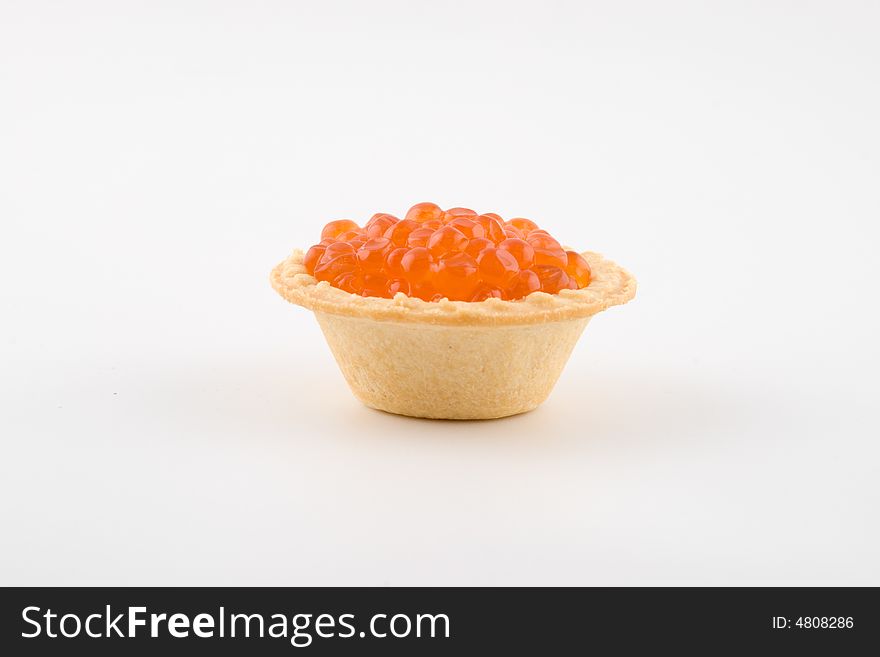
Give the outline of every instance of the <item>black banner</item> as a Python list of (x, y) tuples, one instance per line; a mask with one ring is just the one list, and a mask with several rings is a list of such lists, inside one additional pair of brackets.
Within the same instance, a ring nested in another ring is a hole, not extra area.
[(72, 650), (92, 655), (291, 654), (380, 654), (425, 655), (482, 652), (489, 654), (561, 654), (599, 649), (616, 653), (643, 648), (648, 641), (659, 649), (708, 654), (731, 648), (755, 651), (855, 654), (880, 643), (880, 602), (876, 589), (856, 588), (611, 589), (607, 588), (374, 588), (9, 588), (0, 590), (0, 655), (68, 654)]

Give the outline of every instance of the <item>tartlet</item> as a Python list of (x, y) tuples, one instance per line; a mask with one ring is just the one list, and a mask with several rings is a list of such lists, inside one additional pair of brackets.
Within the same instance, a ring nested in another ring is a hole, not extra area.
[(635, 296), (636, 279), (624, 269), (593, 251), (580, 253), (589, 265), (589, 285), (579, 289), (563, 289), (553, 295), (538, 290), (520, 299), (487, 298), (483, 302), (442, 299), (428, 301), (398, 292), (391, 298), (357, 295), (315, 278), (304, 265), (305, 253), (297, 249), (271, 271), (271, 286), (288, 301), (313, 311), (345, 378), (356, 397), (371, 408), (408, 416), (442, 419), (493, 419), (530, 411), (546, 400), (585, 326), (594, 315), (614, 305), (624, 304)]

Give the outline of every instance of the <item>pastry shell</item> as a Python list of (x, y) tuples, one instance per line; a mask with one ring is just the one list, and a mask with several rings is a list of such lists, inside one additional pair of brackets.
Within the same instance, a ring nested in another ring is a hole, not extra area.
[(564, 290), (554, 296), (538, 291), (517, 302), (491, 298), (482, 302), (448, 301), (428, 302), (399, 293), (392, 299), (356, 296), (319, 281), (305, 272), (302, 251), (296, 250), (272, 270), (272, 287), (289, 302), (312, 309), (344, 376), (355, 396), (368, 406), (388, 412), (417, 417), (451, 419), (492, 419), (530, 411), (546, 400), (581, 333), (593, 315), (613, 305), (624, 304), (635, 296), (636, 280), (623, 268), (595, 253), (583, 252), (593, 272), (590, 286), (577, 290)]

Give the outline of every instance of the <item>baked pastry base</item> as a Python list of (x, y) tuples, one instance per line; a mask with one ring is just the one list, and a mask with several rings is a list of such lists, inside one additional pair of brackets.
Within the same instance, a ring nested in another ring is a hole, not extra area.
[(413, 417), (455, 419), (488, 419), (508, 416), (533, 410), (547, 398), (590, 317), (536, 325), (478, 327), (382, 322), (317, 312), (316, 316), (344, 376), (355, 396), (368, 406), (380, 410)]
[(517, 302), (492, 299), (477, 303), (453, 301), (427, 302), (401, 294), (392, 299), (356, 296), (318, 281), (304, 271), (302, 251), (296, 251), (271, 272), (272, 285), (286, 300), (313, 310), (344, 376), (354, 394), (367, 406), (388, 412), (416, 417), (446, 419), (493, 419), (530, 411), (546, 400), (577, 341), (592, 316), (610, 306), (625, 303), (635, 295), (636, 279), (616, 264), (588, 251), (584, 254), (592, 268), (593, 280), (586, 289), (561, 291), (557, 296), (536, 292)]

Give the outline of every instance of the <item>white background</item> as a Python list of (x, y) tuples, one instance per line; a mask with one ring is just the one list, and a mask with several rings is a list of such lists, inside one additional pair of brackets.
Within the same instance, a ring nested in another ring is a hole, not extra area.
[[(378, 584), (880, 584), (878, 512), (878, 240), (880, 161), (880, 8), (873, 2), (100, 2), (0, 2), (0, 584)], [(268, 271), (292, 249), (313, 244), (324, 221), (404, 210), (422, 199), (533, 218), (568, 244), (605, 253), (634, 272), (641, 282), (637, 299), (592, 321), (550, 399), (533, 414), (477, 424), (419, 421), (368, 411), (350, 395), (310, 312), (285, 303), (269, 288)]]

